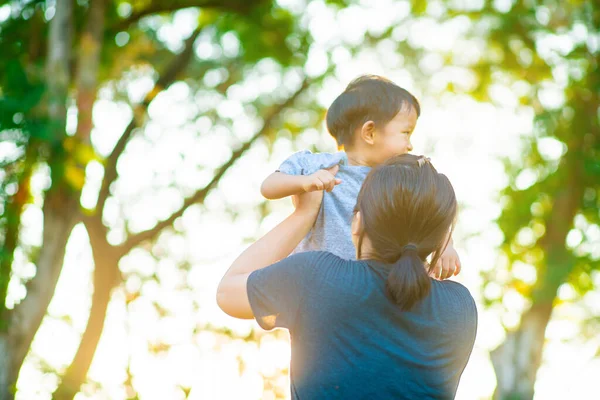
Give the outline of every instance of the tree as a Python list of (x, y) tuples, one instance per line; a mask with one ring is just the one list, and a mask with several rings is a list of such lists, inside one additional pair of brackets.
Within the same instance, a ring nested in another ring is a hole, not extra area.
[[(7, 3), (10, 14), (0, 25), (2, 32), (0, 43), (4, 56), (0, 62), (0, 133), (3, 141), (14, 146), (10, 156), (2, 161), (0, 208), (3, 212), (0, 221), (0, 298), (6, 299), (15, 265), (15, 251), (23, 251), (36, 267), (35, 276), (26, 282), (27, 295), (15, 305), (0, 304), (0, 399), (12, 399), (20, 369), (53, 295), (62, 268), (66, 245), (74, 225), (84, 223), (94, 258), (93, 292), (90, 316), (74, 359), (62, 376), (61, 384), (54, 395), (56, 399), (71, 399), (85, 380), (100, 337), (111, 292), (122, 281), (118, 262), (135, 247), (154, 238), (167, 229), (192, 205), (202, 203), (236, 161), (259, 139), (267, 139), (284, 125), (282, 112), (304, 100), (303, 110), (322, 112), (314, 102), (301, 96), (323, 76), (305, 76), (303, 69), (309, 47), (308, 34), (288, 12), (271, 1), (209, 0), (153, 1), (134, 4), (120, 1), (96, 0), (75, 3), (67, 0), (57, 0), (55, 4), (36, 1)], [(154, 99), (176, 82), (184, 82), (200, 94), (214, 93), (219, 100), (227, 97), (229, 88), (251, 76), (253, 66), (264, 60), (272, 62), (274, 74), (291, 82), (247, 102), (244, 106), (256, 115), (257, 128), (247, 141), (236, 140), (230, 118), (219, 115), (214, 103), (204, 111), (214, 124), (227, 128), (236, 144), (225, 163), (212, 171), (212, 178), (183, 199), (181, 206), (150, 228), (138, 231), (128, 229), (127, 237), (118, 244), (109, 242), (107, 235), (111, 229), (103, 219), (106, 205), (112, 195), (113, 183), (118, 180), (118, 162), (133, 137), (141, 134), (148, 120), (147, 113)], [(126, 74), (144, 65), (155, 83), (141, 101), (135, 102), (121, 89), (113, 90), (113, 98), (127, 101), (133, 111), (131, 120), (110, 153), (103, 158), (94, 147), (91, 138), (94, 129), (93, 112), (99, 89), (127, 81)], [(196, 25), (182, 44), (173, 45), (160, 38), (159, 29), (164, 22), (172, 21), (175, 12), (182, 9), (197, 10)], [(39, 206), (43, 213), (43, 239), (38, 247), (20, 239), (21, 217), (27, 206)], [(100, 162), (103, 167), (103, 177), (94, 207), (83, 207), (80, 200), (87, 181), (86, 168), (90, 162)], [(50, 185), (41, 193), (33, 193), (30, 184), (32, 176), (42, 165), (49, 170)], [(204, 56), (199, 53), (199, 42), (221, 47), (226, 37), (234, 50)], [(285, 128), (294, 133), (313, 125), (319, 120), (296, 123), (285, 121)], [(76, 129), (69, 131), (68, 118), (70, 108), (77, 111)], [(38, 194), (42, 201), (35, 205)]]
[[(483, 100), (493, 99), (494, 86), (502, 85), (511, 88), (514, 99), (534, 112), (534, 130), (524, 141), (521, 158), (505, 160), (509, 184), (501, 195), (503, 210), (497, 222), (504, 235), (501, 251), (505, 262), (486, 276), (487, 285), (504, 285), (503, 294), (512, 291), (526, 298), (528, 304), (517, 327), (509, 330), (503, 343), (491, 353), (491, 358), (497, 377), (497, 386), (494, 397), (500, 399), (529, 399), (533, 397), (536, 374), (542, 360), (545, 332), (554, 307), (559, 302), (557, 294), (562, 285), (569, 285), (581, 296), (594, 288), (591, 275), (600, 269), (600, 257), (593, 249), (593, 227), (600, 226), (600, 125), (598, 115), (600, 111), (600, 76), (597, 72), (600, 62), (600, 47), (594, 33), (600, 28), (600, 8), (593, 2), (518, 1), (514, 2), (496, 2), (486, 1), (481, 4), (465, 4), (463, 9), (450, 6), (444, 18), (457, 20), (469, 17), (469, 34), (481, 50), (476, 60), (466, 62), (460, 53), (448, 58), (470, 69), (476, 78), (476, 84), (463, 91)], [(502, 300), (501, 295), (487, 300), (492, 304)], [(524, 274), (535, 276), (531, 280), (523, 278)], [(450, 84), (450, 90), (461, 91)]]
[[(570, 286), (577, 294), (575, 301), (594, 288), (592, 275), (600, 269), (600, 258), (592, 243), (598, 239), (600, 200), (600, 76), (597, 72), (600, 62), (600, 47), (595, 33), (600, 29), (600, 9), (595, 2), (515, 1), (485, 1), (478, 2), (433, 2), (411, 1), (414, 16), (461, 28), (460, 41), (447, 50), (431, 50), (418, 45), (425, 53), (443, 57), (443, 65), (450, 68), (443, 88), (434, 88), (433, 92), (450, 92), (469, 95), (480, 101), (496, 103), (505, 102), (533, 112), (533, 129), (523, 140), (520, 157), (506, 158), (505, 163), (509, 184), (500, 195), (502, 211), (496, 223), (505, 235), (501, 247), (502, 263), (484, 276), (484, 293), (494, 293), (493, 297), (485, 299), (488, 306), (498, 306), (507, 292), (518, 293), (527, 305), (517, 326), (508, 328), (505, 340), (490, 356), (498, 379), (494, 399), (529, 399), (533, 397), (537, 371), (542, 361), (546, 328), (556, 305), (562, 301), (557, 296), (560, 286)], [(505, 88), (504, 99), (496, 93)], [(488, 286), (501, 290), (485, 291)]]

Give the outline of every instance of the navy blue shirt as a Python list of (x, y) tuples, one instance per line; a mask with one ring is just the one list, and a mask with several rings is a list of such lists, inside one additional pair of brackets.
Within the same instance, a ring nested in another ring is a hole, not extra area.
[(456, 282), (432, 280), (431, 293), (410, 311), (402, 311), (386, 296), (385, 285), (389, 267), (381, 262), (345, 260), (328, 252), (308, 252), (293, 255), (275, 264), (252, 273), (247, 282), (248, 296), (255, 318), (262, 328), (269, 330), (277, 327), (289, 329), (292, 349), (290, 375), (292, 399), (326, 399), (454, 399), (460, 377), (467, 363), (474, 344), (477, 324), (477, 312), (473, 298), (464, 286)]

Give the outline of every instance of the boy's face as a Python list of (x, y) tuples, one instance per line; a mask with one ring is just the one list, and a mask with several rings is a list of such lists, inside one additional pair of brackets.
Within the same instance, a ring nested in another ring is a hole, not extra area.
[(373, 153), (377, 155), (377, 164), (381, 163), (391, 157), (398, 155), (405, 154), (413, 150), (411, 142), (411, 136), (417, 122), (417, 114), (413, 107), (409, 109), (403, 109), (391, 120), (387, 124), (381, 128), (376, 128), (373, 143)]

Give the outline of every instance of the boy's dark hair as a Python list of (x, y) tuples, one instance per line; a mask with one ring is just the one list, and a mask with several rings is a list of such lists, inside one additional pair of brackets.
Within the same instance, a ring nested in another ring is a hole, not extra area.
[[(457, 202), (452, 185), (445, 175), (438, 173), (427, 158), (410, 154), (403, 154), (389, 159), (383, 164), (373, 168), (367, 176), (359, 193), (354, 212), (361, 211), (362, 231), (357, 242), (357, 259), (371, 258), (389, 264), (389, 273), (386, 283), (386, 289), (389, 296), (402, 310), (409, 310), (429, 293), (431, 282), (425, 267), (424, 260), (432, 254), (430, 265), (435, 265), (448, 243), (457, 213)], [(372, 251), (368, 254), (360, 254), (364, 235), (368, 237)]]
[(385, 124), (391, 120), (402, 110), (409, 110), (412, 106), (419, 117), (420, 113), (420, 106), (416, 98), (410, 93), (384, 77), (373, 75), (363, 75), (352, 81), (340, 95), (336, 98), (327, 111), (326, 121), (328, 130), (336, 140), (339, 146), (352, 146), (354, 132), (367, 121), (372, 121), (376, 124)]

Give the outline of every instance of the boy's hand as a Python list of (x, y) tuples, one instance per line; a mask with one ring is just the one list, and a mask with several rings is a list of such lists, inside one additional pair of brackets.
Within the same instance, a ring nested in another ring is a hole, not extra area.
[(437, 262), (434, 269), (430, 275), (434, 278), (441, 280), (446, 279), (454, 275), (458, 275), (460, 273), (461, 267), (460, 259), (457, 253), (452, 244), (448, 244), (448, 245)]
[(309, 192), (325, 190), (325, 191), (330, 192), (333, 190), (335, 186), (341, 183), (341, 180), (336, 178), (335, 177), (339, 169), (339, 165), (336, 165), (328, 169), (321, 169), (310, 175), (305, 176), (305, 181), (302, 186), (302, 187), (305, 192)]

